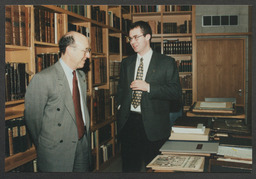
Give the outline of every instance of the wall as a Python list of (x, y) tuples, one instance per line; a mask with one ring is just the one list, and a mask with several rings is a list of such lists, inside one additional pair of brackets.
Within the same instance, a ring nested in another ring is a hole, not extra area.
[[(244, 5), (197, 5), (196, 8), (196, 33), (222, 33), (243, 32), (248, 32), (249, 24), (248, 16), (249, 12), (248, 10), (248, 6)], [(226, 26), (218, 26), (206, 27), (202, 27), (202, 16), (204, 15), (208, 15), (212, 16), (215, 15), (219, 16), (226, 15), (237, 15), (238, 17), (238, 25)]]

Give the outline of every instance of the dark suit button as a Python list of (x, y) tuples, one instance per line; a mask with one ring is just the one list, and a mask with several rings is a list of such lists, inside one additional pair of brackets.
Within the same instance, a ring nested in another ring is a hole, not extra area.
[(63, 140), (60, 140), (60, 143), (63, 143)]
[(58, 126), (61, 126), (61, 123), (58, 123)]
[(60, 111), (60, 108), (57, 108), (57, 111)]

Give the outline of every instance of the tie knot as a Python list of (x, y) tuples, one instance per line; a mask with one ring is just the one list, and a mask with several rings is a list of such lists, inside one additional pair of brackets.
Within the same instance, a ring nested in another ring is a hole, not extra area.
[(72, 73), (74, 75), (76, 75), (76, 71), (74, 69)]
[(142, 59), (141, 57), (140, 62), (143, 62), (143, 58)]

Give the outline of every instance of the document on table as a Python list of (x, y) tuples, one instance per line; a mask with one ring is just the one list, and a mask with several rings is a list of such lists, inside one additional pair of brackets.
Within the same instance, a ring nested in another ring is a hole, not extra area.
[(226, 102), (201, 102), (200, 105), (200, 107), (205, 108), (226, 108)]
[(233, 157), (237, 158), (246, 159), (252, 160), (252, 148), (233, 147), (227, 146), (219, 146), (218, 149), (218, 153), (216, 154), (221, 155), (227, 157)]

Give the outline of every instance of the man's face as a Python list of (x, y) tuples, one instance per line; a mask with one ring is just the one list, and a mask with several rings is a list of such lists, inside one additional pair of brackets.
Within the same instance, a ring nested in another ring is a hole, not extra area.
[(72, 46), (74, 51), (73, 50), (72, 57), (72, 62), (74, 65), (75, 69), (82, 68), (84, 67), (85, 62), (87, 58), (90, 58), (90, 52), (89, 54), (90, 50), (89, 43), (88, 39), (84, 38), (80, 39), (76, 39), (76, 42), (74, 46)]
[(140, 54), (142, 56), (147, 52), (149, 47), (150, 47), (149, 41), (149, 37), (147, 36), (151, 36), (149, 34), (145, 36), (144, 36), (140, 27), (136, 27), (136, 28), (130, 30), (129, 34), (130, 42), (131, 45), (135, 52)]

